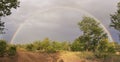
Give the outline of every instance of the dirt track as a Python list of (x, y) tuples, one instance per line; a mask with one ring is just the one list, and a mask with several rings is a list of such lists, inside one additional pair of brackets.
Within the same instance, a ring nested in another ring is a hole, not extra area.
[[(78, 56), (77, 56), (75, 52), (69, 52), (55, 53), (47, 54), (49, 53), (41, 53), (27, 52), (23, 51), (25, 52), (22, 51), (19, 51), (15, 57), (8, 57), (0, 58), (0, 62), (103, 62), (95, 59), (96, 60), (92, 60), (82, 59)], [(109, 61), (106, 62), (111, 62), (109, 58)]]
[(50, 54), (44, 53), (40, 53), (26, 52), (18, 52), (18, 54), (14, 57), (8, 57), (0, 58), (0, 62), (56, 62), (58, 58), (58, 55), (57, 57), (58, 53)]

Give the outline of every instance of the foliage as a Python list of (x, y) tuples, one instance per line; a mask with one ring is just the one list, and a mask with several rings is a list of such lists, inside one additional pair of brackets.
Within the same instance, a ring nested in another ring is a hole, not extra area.
[(80, 41), (82, 40), (76, 39), (71, 45), (71, 50), (74, 51), (83, 51), (84, 50), (84, 46), (82, 42)]
[(54, 47), (50, 46), (48, 46), (45, 51), (48, 53), (55, 53), (56, 51), (56, 49)]
[(86, 48), (89, 48), (87, 47), (91, 48), (91, 46), (86, 47), (86, 42), (84, 42), (86, 38), (83, 37), (85, 36), (80, 36), (80, 37), (75, 40), (75, 41), (71, 43), (67, 42), (63, 42), (53, 41), (49, 40), (49, 38), (45, 38), (44, 40), (40, 41), (36, 41), (30, 44), (24, 44), (23, 46), (21, 45), (17, 46), (18, 49), (18, 47), (21, 48), (25, 48), (27, 51), (40, 52), (53, 53), (61, 51), (72, 51), (76, 52), (77, 51), (81, 53), (80, 57), (83, 58), (89, 59), (100, 58), (105, 58), (113, 54), (114, 54), (115, 50), (114, 43), (113, 42), (109, 42), (108, 39), (104, 38), (106, 39), (101, 39), (101, 40), (98, 45), (97, 48), (97, 50), (95, 51), (86, 51)]
[(61, 47), (62, 45), (61, 49), (66, 51), (70, 51), (70, 43), (65, 41), (66, 42), (61, 42)]
[(118, 10), (113, 14), (109, 15), (111, 16), (111, 22), (110, 27), (112, 27), (120, 32), (120, 1), (117, 6)]
[(98, 58), (105, 58), (109, 56), (109, 54), (104, 52), (95, 52), (95, 57)]
[(5, 16), (7, 16), (11, 14), (11, 10), (12, 8), (16, 9), (18, 6), (19, 8), (19, 4), (18, 0), (0, 0), (0, 17)]
[(15, 56), (17, 52), (16, 51), (16, 46), (14, 45), (10, 45), (8, 48), (7, 52), (9, 56)]
[(109, 42), (108, 39), (105, 39), (101, 40), (101, 42), (99, 44), (97, 53), (96, 51), (95, 54), (95, 56), (98, 58), (105, 58), (111, 56), (115, 53), (115, 47), (113, 42)]
[(42, 52), (46, 52), (51, 53), (63, 50), (67, 50), (66, 51), (70, 50), (70, 44), (68, 42), (64, 42), (52, 41), (48, 39), (50, 38), (45, 38), (44, 40), (40, 41), (34, 41), (34, 42), (30, 44), (18, 45), (17, 46), (18, 49), (23, 48), (27, 50), (28, 51), (33, 51)]
[(50, 46), (50, 42), (49, 38), (45, 38), (41, 43), (42, 49), (44, 51)]
[(51, 45), (56, 51), (59, 50), (65, 49), (61, 47), (63, 47), (63, 46), (60, 42), (54, 41), (51, 43)]
[(4, 56), (6, 52), (6, 50), (7, 44), (5, 40), (0, 40), (0, 56)]
[(99, 23), (97, 22), (95, 22), (97, 21), (92, 18), (88, 17), (83, 17), (83, 20), (80, 22), (79, 22), (78, 26), (79, 24), (80, 29), (83, 33), (82, 37), (81, 35), (80, 38), (81, 40), (84, 45), (86, 51), (96, 51), (101, 40), (107, 38), (107, 35), (102, 28), (101, 28)]
[[(112, 49), (112, 48), (110, 48), (111, 46), (114, 47), (114, 46), (110, 45), (110, 43), (109, 42), (108, 39), (103, 39), (103, 40), (101, 40), (101, 42), (99, 43), (98, 50), (99, 50), (99, 52), (109, 52), (110, 51), (110, 49)], [(113, 50), (113, 51), (115, 51)], [(112, 51), (111, 52), (112, 52)]]
[(27, 44), (26, 46), (26, 50), (30, 51), (34, 51), (34, 49), (33, 44)]
[(41, 47), (43, 47), (41, 43), (41, 41), (35, 41), (34, 43), (33, 41), (33, 45), (36, 51), (37, 50), (42, 50), (43, 48)]
[(5, 40), (0, 40), (0, 55), (1, 57), (8, 56), (12, 56), (16, 55), (16, 46), (14, 45), (8, 45)]
[(120, 52), (120, 44), (116, 42), (114, 43), (115, 45), (115, 50), (116, 52)]
[(79, 57), (81, 58), (90, 60), (91, 59), (95, 59), (94, 53), (93, 52), (89, 52), (85, 51), (86, 52), (80, 52)]
[(11, 15), (12, 12), (10, 11), (13, 9), (17, 9), (18, 6), (19, 8), (19, 1), (17, 0), (0, 0), (0, 34), (4, 34), (6, 32), (3, 32), (5, 28), (4, 27), (5, 22), (3, 22), (2, 23), (1, 18), (6, 16)]
[(114, 42), (109, 42), (108, 47), (108, 51), (106, 52), (111, 53), (115, 53), (116, 51), (115, 50), (115, 46)]

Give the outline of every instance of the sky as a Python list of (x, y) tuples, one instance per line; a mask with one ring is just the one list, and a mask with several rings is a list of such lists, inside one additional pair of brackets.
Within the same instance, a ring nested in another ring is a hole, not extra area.
[[(72, 41), (83, 33), (80, 32), (79, 26), (77, 25), (82, 19), (83, 16), (87, 16), (91, 15), (98, 19), (101, 23), (105, 26), (112, 36), (114, 40), (115, 41), (119, 42), (118, 35), (117, 37), (118, 32), (112, 28), (109, 27), (110, 21), (110, 14), (113, 14), (117, 9), (117, 4), (120, 0), (20, 0), (20, 7), (16, 10), (12, 9), (12, 14), (9, 16), (2, 18), (2, 20), (6, 22), (6, 28), (9, 30), (6, 30), (6, 34), (3, 35), (3, 38), (7, 39), (9, 43), (11, 40), (15, 43), (25, 43), (30, 42), (36, 40), (41, 40), (47, 37), (53, 40), (64, 41)], [(14, 38), (14, 39), (11, 38), (15, 37)], [(17, 34), (16, 32), (17, 30)]]

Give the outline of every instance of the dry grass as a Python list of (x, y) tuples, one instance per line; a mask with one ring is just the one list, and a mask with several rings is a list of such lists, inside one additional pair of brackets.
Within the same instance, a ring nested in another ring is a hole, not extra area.
[(100, 60), (96, 59), (95, 58), (93, 54), (94, 53), (88, 52), (72, 52), (64, 51), (66, 52), (61, 52), (60, 56), (64, 61), (65, 62), (100, 62)]

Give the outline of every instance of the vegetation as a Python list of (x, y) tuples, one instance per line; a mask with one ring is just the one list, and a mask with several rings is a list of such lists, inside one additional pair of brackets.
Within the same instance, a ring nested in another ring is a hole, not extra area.
[(16, 46), (10, 45), (7, 44), (5, 40), (0, 40), (0, 57), (7, 56), (12, 56), (16, 55)]
[[(5, 40), (0, 40), (0, 57), (9, 56), (15, 56), (17, 52), (17, 50), (21, 50), (35, 52), (40, 52), (53, 53), (57, 52), (66, 51), (78, 52), (80, 53), (80, 57), (88, 59), (100, 58), (104, 58), (104, 59), (109, 57), (116, 56), (114, 55), (119, 56), (120, 54), (117, 55), (114, 53), (119, 52), (120, 52), (120, 44), (114, 42), (110, 42), (108, 39), (108, 37), (106, 33), (105, 33), (103, 29), (100, 25), (100, 23), (99, 23), (94, 19), (90, 17), (83, 17), (83, 19), (78, 24), (79, 27), (83, 34), (83, 35), (80, 36), (74, 40), (74, 41), (70, 43), (71, 42), (65, 42), (53, 41), (48, 38), (43, 39), (45, 40), (39, 41), (41, 40), (37, 41), (34, 41), (33, 43), (21, 45), (13, 45), (7, 44)], [(11, 11), (9, 11), (13, 8), (15, 9), (19, 6), (19, 2), (16, 0), (1, 0), (0, 3), (0, 9), (1, 7), (0, 13), (0, 17), (2, 17), (7, 16), (11, 14)], [(111, 15), (111, 22), (112, 22), (110, 26), (113, 27), (120, 32), (120, 3), (118, 3), (118, 9), (116, 13)], [(0, 21), (0, 31), (2, 32), (4, 29), (4, 22)]]
[(5, 32), (4, 33), (5, 25), (4, 27), (5, 22), (2, 22), (1, 19), (3, 17), (11, 15), (12, 11), (11, 13), (11, 9), (17, 9), (18, 6), (19, 8), (19, 1), (17, 0), (0, 0), (0, 34), (4, 34)]
[[(111, 16), (111, 22), (110, 26), (119, 31), (120, 33), (120, 1), (117, 6), (118, 10), (113, 14), (109, 15)], [(120, 35), (119, 36), (120, 38)]]
[(107, 35), (104, 31), (100, 26), (101, 25), (92, 18), (88, 17), (83, 17), (83, 20), (80, 22), (79, 22), (78, 26), (79, 24), (80, 29), (83, 33), (83, 35), (82, 35), (74, 41), (71, 45), (71, 50), (74, 51), (85, 51), (94, 52), (96, 57), (105, 57), (109, 55), (110, 54), (116, 53), (115, 52), (115, 47), (114, 42), (109, 42)]
[[(25, 51), (37, 52), (41, 52), (52, 53), (63, 51), (67, 51), (82, 52), (84, 53), (84, 52), (88, 52), (89, 54), (89, 52), (93, 54), (91, 54), (89, 57), (87, 56), (84, 57), (88, 57), (90, 60), (90, 57), (96, 58), (105, 58), (115, 53), (115, 45), (118, 45), (113, 43), (115, 42), (109, 42), (107, 35), (100, 26), (98, 22), (96, 22), (93, 18), (87, 17), (83, 17), (83, 20), (80, 22), (79, 22), (78, 26), (79, 24), (80, 29), (83, 33), (83, 35), (82, 35), (74, 41), (70, 43), (69, 42), (65, 42), (53, 41), (48, 38), (43, 39), (45, 40), (39, 41), (41, 40), (37, 41), (34, 41), (33, 43), (21, 45), (9, 45), (5, 42), (7, 41), (1, 40), (0, 43), (0, 56), (15, 56), (17, 52), (17, 50), (20, 50), (21, 49)], [(93, 53), (92, 52), (95, 52)], [(86, 54), (88, 53), (85, 53)]]
[(14, 45), (9, 45), (8, 48), (7, 52), (8, 56), (15, 56), (17, 52), (16, 50), (16, 46)]
[[(112, 54), (114, 54), (116, 52), (115, 47), (115, 46), (114, 42), (109, 42), (107, 35), (104, 31), (100, 26), (98, 22), (92, 18), (88, 17), (83, 17), (83, 20), (80, 22), (79, 22), (78, 26), (79, 24), (80, 29), (83, 33), (83, 35), (82, 35), (74, 41), (70, 43), (68, 42), (63, 42), (53, 41), (48, 38), (43, 39), (45, 40), (39, 41), (34, 41), (33, 43), (29, 44), (20, 45), (16, 45), (18, 49), (22, 49), (27, 51), (38, 52), (42, 52), (53, 53), (61, 51), (72, 51), (77, 52), (75, 51), (80, 52), (95, 52), (91, 55), (95, 55), (93, 56), (99, 58), (104, 58), (111, 55)], [(13, 50), (17, 50), (15, 49), (13, 48)], [(12, 50), (11, 52), (13, 52)]]
[[(111, 22), (110, 27), (112, 27), (118, 31), (120, 34), (120, 1), (117, 5), (117, 9), (118, 8), (116, 12), (115, 13), (110, 15), (111, 17)], [(115, 48), (116, 52), (120, 52), (120, 44), (116, 42), (115, 43)], [(119, 37), (120, 39), (120, 35), (119, 33)]]
[(84, 46), (85, 47), (84, 45), (85, 44), (80, 41), (82, 40), (76, 39), (71, 45), (71, 50), (74, 51), (84, 51), (85, 50)]
[[(19, 8), (19, 1), (17, 0), (0, 0), (0, 34), (4, 34), (5, 32), (4, 33), (5, 25), (4, 26), (5, 22), (1, 21), (1, 18), (7, 16), (11, 15), (12, 14), (11, 10), (13, 9), (17, 9), (18, 6)], [(1, 57), (5, 56), (9, 55), (7, 56), (12, 56), (16, 55), (16, 46), (11, 45), (11, 46), (7, 44), (5, 40), (0, 40), (0, 56), (3, 56)]]
[(68, 51), (70, 47), (70, 44), (68, 42), (64, 42), (52, 41), (47, 38), (43, 39), (45, 40), (40, 41), (36, 41), (30, 44), (21, 45), (17, 45), (17, 48), (22, 49), (20, 48), (24, 48), (24, 50), (31, 51), (43, 52), (52, 53), (64, 50)]
[(98, 50), (100, 42), (104, 39), (107, 39), (107, 35), (104, 31), (100, 26), (100, 25), (97, 21), (92, 18), (88, 17), (83, 17), (83, 20), (80, 22), (79, 22), (78, 26), (79, 24), (80, 29), (83, 33), (82, 37), (81, 35), (80, 37), (81, 38), (79, 38), (84, 45), (85, 50), (88, 51), (93, 51), (94, 52)]
[(120, 52), (120, 44), (116, 42), (115, 43), (115, 48), (116, 52)]
[(4, 40), (0, 40), (0, 56), (4, 57), (3, 56), (5, 55), (6, 51), (7, 44)]

